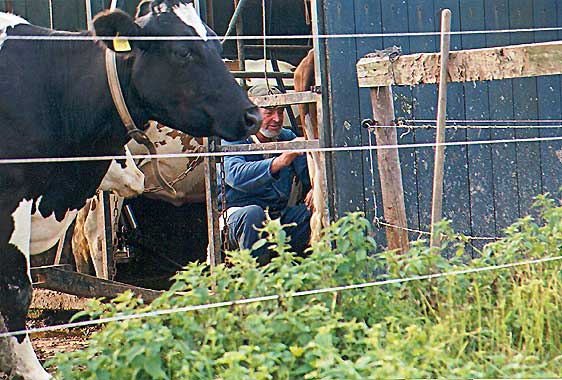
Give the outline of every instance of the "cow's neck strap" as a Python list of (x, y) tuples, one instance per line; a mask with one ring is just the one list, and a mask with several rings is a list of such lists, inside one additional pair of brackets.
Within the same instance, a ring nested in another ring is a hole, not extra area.
[[(111, 95), (121, 120), (127, 130), (127, 134), (138, 143), (144, 145), (148, 150), (151, 155), (156, 156), (157, 152), (155, 146), (145, 132), (137, 128), (129, 112), (124, 99), (119, 80), (117, 71), (115, 54), (110, 48), (106, 49), (105, 59), (106, 71)], [(157, 157), (153, 157), (151, 160), (154, 172), (158, 183), (168, 192), (175, 196), (177, 191), (163, 178), (160, 170)]]

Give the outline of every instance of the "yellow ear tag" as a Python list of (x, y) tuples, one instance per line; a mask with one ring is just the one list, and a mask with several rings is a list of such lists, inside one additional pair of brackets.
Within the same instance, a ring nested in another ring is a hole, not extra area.
[[(114, 39), (113, 42), (113, 46), (115, 51), (118, 52), (128, 52), (132, 50), (128, 40), (124, 39)], [(116, 37), (120, 36), (117, 33)]]

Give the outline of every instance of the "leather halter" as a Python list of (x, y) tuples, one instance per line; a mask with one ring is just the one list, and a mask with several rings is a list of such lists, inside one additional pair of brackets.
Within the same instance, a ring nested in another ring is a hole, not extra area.
[(110, 90), (112, 98), (122, 122), (126, 127), (128, 136), (134, 139), (137, 143), (144, 145), (148, 150), (152, 157), (151, 161), (155, 176), (158, 182), (163, 189), (175, 196), (177, 191), (163, 178), (159, 167), (156, 148), (145, 132), (137, 128), (127, 108), (122, 92), (118, 76), (116, 65), (116, 56), (113, 50), (107, 48), (105, 56), (106, 71)]

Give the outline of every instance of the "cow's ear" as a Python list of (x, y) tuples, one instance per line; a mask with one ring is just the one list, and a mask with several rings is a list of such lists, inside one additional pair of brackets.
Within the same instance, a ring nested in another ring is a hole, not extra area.
[(137, 19), (146, 15), (150, 13), (151, 11), (151, 6), (152, 0), (142, 0), (137, 6), (136, 10), (135, 19)]
[[(94, 18), (93, 23), (96, 36), (103, 37), (111, 37), (122, 36), (133, 37), (140, 36), (142, 32), (141, 28), (134, 21), (130, 15), (120, 10), (111, 11), (105, 11), (99, 14)], [(115, 40), (119, 42), (115, 44), (113, 40), (102, 39), (102, 41), (111, 49), (119, 52), (123, 52), (127, 51), (127, 46), (142, 48), (142, 41), (126, 40)]]
[(223, 49), (222, 45), (218, 39), (216, 39), (217, 35), (216, 34), (210, 27), (205, 24), (205, 25), (207, 32), (207, 36), (211, 37), (211, 42), (215, 48), (217, 50), (218, 54), (222, 56), (223, 50)]

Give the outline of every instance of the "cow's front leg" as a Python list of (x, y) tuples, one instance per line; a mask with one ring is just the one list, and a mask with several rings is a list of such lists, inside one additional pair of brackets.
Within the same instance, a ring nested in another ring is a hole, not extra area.
[[(27, 261), (22, 253), (10, 243), (0, 253), (0, 332), (13, 332), (25, 329), (25, 322), (32, 295), (32, 287), (27, 272)], [(28, 337), (23, 335), (0, 338), (0, 374), (18, 375), (26, 380), (42, 380), (50, 378), (37, 359)]]
[[(26, 207), (24, 211), (15, 212), (11, 215), (0, 215), (0, 316), (1, 320), (0, 331), (5, 332), (12, 332), (26, 329), (25, 322), (32, 296), (32, 286), (28, 270), (28, 252), (21, 252), (29, 247), (29, 241), (25, 242), (30, 236), (30, 208)], [(38, 361), (28, 337), (23, 335), (0, 338), (0, 376), (2, 373), (26, 380), (46, 380), (51, 378)], [(29, 219), (29, 226), (25, 223)]]

